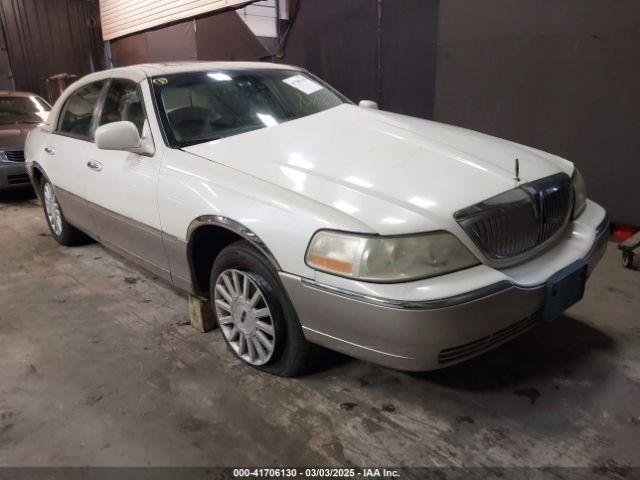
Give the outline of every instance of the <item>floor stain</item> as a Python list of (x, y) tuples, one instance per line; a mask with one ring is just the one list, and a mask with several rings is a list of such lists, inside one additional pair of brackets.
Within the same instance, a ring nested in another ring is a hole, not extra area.
[(197, 418), (192, 416), (185, 416), (180, 422), (178, 426), (179, 430), (183, 432), (195, 432), (200, 431), (204, 429), (208, 426), (208, 423)]
[(517, 396), (520, 396), (527, 397), (530, 401), (531, 404), (534, 404), (541, 395), (539, 391), (535, 388), (524, 388), (520, 389), (516, 389), (513, 393)]
[(457, 418), (457, 422), (461, 423), (465, 423), (474, 424), (475, 422), (475, 420), (470, 416), (462, 416)]
[(346, 411), (350, 411), (354, 409), (358, 406), (358, 404), (353, 402), (344, 402), (340, 404), (340, 408)]
[(94, 394), (96, 395), (90, 395), (84, 398), (80, 403), (83, 405), (89, 406), (94, 405), (101, 401), (103, 399), (103, 395), (99, 394)]

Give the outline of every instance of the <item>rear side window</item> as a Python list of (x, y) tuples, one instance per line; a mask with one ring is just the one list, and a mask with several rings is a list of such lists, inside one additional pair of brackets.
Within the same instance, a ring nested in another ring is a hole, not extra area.
[(135, 124), (141, 136), (145, 118), (144, 111), (138, 88), (134, 82), (125, 80), (113, 80), (110, 84), (98, 125), (102, 125), (118, 121), (129, 121)]
[(104, 81), (89, 84), (81, 88), (70, 96), (65, 105), (60, 118), (58, 130), (60, 132), (67, 133), (78, 137), (92, 139), (92, 122), (94, 109), (99, 99)]

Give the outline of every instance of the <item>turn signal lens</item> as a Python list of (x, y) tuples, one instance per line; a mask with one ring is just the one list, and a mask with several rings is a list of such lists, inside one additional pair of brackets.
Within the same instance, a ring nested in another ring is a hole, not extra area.
[(310, 243), (306, 257), (307, 265), (317, 270), (341, 276), (374, 282), (385, 282), (389, 283), (415, 280), (444, 274), (477, 265), (478, 261), (458, 239), (448, 232), (435, 232), (423, 234), (388, 237), (352, 234), (325, 230), (316, 233)]
[(352, 275), (353, 271), (353, 264), (348, 262), (335, 259), (323, 256), (317, 255), (309, 255), (309, 262), (315, 266), (319, 269), (330, 271), (338, 272), (347, 275)]
[(579, 216), (585, 208), (587, 199), (586, 185), (584, 179), (581, 174), (576, 167), (572, 178), (572, 182), (574, 193), (574, 202), (573, 219)]

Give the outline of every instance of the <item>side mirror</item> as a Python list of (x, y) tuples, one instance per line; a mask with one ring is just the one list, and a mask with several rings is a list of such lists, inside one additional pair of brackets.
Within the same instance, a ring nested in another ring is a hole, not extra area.
[(376, 110), (380, 109), (379, 108), (378, 104), (374, 101), (370, 100), (361, 100), (359, 103), (359, 107), (364, 108)]
[(145, 155), (153, 154), (153, 148), (150, 149), (139, 133), (137, 128), (131, 121), (118, 121), (103, 125), (97, 128), (95, 132), (95, 143), (98, 149), (109, 150), (128, 151)]

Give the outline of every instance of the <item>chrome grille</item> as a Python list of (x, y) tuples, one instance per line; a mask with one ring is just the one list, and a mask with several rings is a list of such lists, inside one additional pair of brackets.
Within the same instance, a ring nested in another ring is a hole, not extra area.
[(25, 161), (24, 152), (23, 150), (6, 150), (2, 153), (4, 153), (7, 159), (8, 160), (14, 162), (23, 162)]
[(519, 259), (525, 257), (550, 242), (564, 230), (573, 209), (573, 198), (571, 180), (566, 174), (557, 174), (521, 186), (455, 213), (455, 218), (482, 252), (492, 261), (507, 264), (515, 263)]

